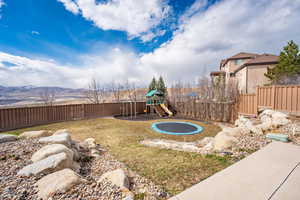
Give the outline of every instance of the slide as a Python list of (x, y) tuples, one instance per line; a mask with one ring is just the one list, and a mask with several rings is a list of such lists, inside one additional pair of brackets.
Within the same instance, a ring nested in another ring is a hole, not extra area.
[(165, 116), (165, 112), (162, 108), (161, 106), (157, 105), (155, 105), (154, 108), (156, 112), (160, 117), (164, 117)]
[(174, 114), (164, 105), (166, 104), (160, 104), (160, 106), (169, 116), (170, 117)]

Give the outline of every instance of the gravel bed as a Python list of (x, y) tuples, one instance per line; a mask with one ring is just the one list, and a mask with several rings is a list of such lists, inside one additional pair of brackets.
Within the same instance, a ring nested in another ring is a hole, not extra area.
[(35, 197), (37, 192), (34, 186), (37, 180), (39, 180), (42, 176), (42, 175), (34, 177), (22, 178), (16, 175), (19, 170), (30, 163), (30, 159), (32, 154), (43, 146), (33, 139), (31, 140), (19, 140), (14, 142), (0, 143), (0, 179), (1, 184), (0, 191), (0, 199), (3, 200), (11, 199), (14, 200), (19, 199), (17, 200), (38, 199)]
[[(238, 141), (236, 145), (232, 148), (232, 153), (234, 157), (242, 158), (243, 157), (247, 156), (255, 151), (259, 150), (260, 149), (273, 141), (271, 140), (266, 138), (266, 134), (261, 135), (259, 134), (249, 133), (251, 134), (244, 134), (238, 137), (237, 136)], [(298, 145), (300, 145), (300, 121), (298, 120), (294, 120), (290, 123), (275, 130), (268, 132), (274, 132), (288, 135), (291, 143)]]
[[(128, 176), (131, 184), (129, 189), (136, 194), (137, 199), (153, 200), (158, 199), (164, 199), (170, 196), (162, 190), (162, 189), (147, 179), (133, 172), (122, 163), (118, 161), (111, 155), (108, 152), (104, 151), (99, 158), (93, 158), (89, 156), (88, 152), (80, 152), (83, 158), (78, 162), (81, 166), (79, 174), (84, 178), (84, 182), (74, 187), (66, 193), (62, 194), (57, 194), (53, 196), (52, 200), (65, 199), (72, 200), (76, 199), (87, 200), (115, 200), (122, 199), (122, 192), (118, 187), (114, 186), (108, 182), (97, 183), (96, 180), (98, 180), (103, 173), (114, 170), (119, 168), (123, 168)], [(16, 175), (19, 170), (25, 166), (31, 163), (30, 159), (33, 153), (40, 149), (43, 145), (39, 144), (35, 138), (30, 140), (19, 140), (14, 142), (2, 143), (0, 145), (0, 180), (1, 184), (0, 191), (0, 200), (5, 200), (9, 199), (16, 200), (38, 199), (37, 195), (37, 188), (35, 187), (35, 183), (46, 174), (23, 178)]]
[(280, 128), (279, 131), (280, 132), (284, 134), (288, 134), (290, 139), (292, 143), (299, 145), (300, 145), (300, 121), (298, 120), (294, 120), (293, 122), (287, 125)]

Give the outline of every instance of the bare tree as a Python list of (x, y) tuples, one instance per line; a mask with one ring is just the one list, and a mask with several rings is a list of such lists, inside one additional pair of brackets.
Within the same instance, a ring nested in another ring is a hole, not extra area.
[(129, 80), (126, 80), (124, 84), (124, 91), (126, 94), (127, 98), (131, 101), (136, 101), (137, 99), (137, 88), (135, 83), (130, 83)]
[(44, 105), (48, 106), (52, 106), (54, 103), (56, 99), (56, 94), (55, 90), (52, 90), (48, 88), (46, 88), (41, 92), (40, 93), (40, 98), (44, 104)]
[(197, 88), (199, 95), (202, 100), (211, 100), (213, 97), (211, 83), (208, 77), (207, 76), (203, 76), (198, 79)]
[(123, 88), (122, 84), (118, 82), (112, 81), (109, 87), (110, 87), (111, 92), (114, 100), (116, 102), (120, 102), (121, 96), (121, 92)]
[(99, 82), (94, 78), (92, 78), (88, 86), (88, 90), (86, 92), (86, 97), (91, 103), (96, 104), (102, 103), (104, 100), (104, 96), (106, 91), (104, 86), (99, 84)]

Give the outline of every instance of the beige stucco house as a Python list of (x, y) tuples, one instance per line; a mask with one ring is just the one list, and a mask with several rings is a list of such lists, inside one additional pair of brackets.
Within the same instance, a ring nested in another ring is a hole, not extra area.
[(211, 73), (212, 80), (216, 80), (216, 77), (225, 76), (225, 83), (227, 84), (230, 82), (236, 82), (241, 93), (255, 93), (256, 87), (258, 86), (262, 86), (269, 83), (268, 79), (264, 75), (267, 71), (267, 67), (271, 68), (275, 66), (278, 62), (278, 56), (269, 54), (258, 54), (241, 52), (233, 56), (223, 60), (220, 63), (220, 71), (214, 72)]

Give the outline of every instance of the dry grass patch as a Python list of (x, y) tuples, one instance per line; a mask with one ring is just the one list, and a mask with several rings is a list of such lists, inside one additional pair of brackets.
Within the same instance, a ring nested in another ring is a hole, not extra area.
[(203, 127), (204, 131), (200, 134), (184, 136), (166, 135), (155, 132), (150, 128), (152, 123), (166, 120), (140, 121), (129, 121), (113, 119), (92, 119), (86, 120), (65, 122), (11, 131), (10, 133), (18, 134), (28, 130), (55, 130), (65, 128), (69, 129), (74, 139), (82, 140), (89, 137), (95, 138), (97, 142), (106, 148), (119, 160), (127, 164), (129, 168), (146, 177), (165, 188), (170, 194), (175, 194), (200, 181), (233, 163), (230, 159), (210, 155), (205, 157), (195, 153), (191, 153), (168, 150), (143, 146), (139, 143), (141, 140), (158, 138), (165, 139), (170, 139), (180, 141), (193, 141), (201, 139), (208, 136), (213, 136), (220, 130), (217, 126), (189, 120), (180, 120), (183, 121), (189, 121), (197, 124)]

